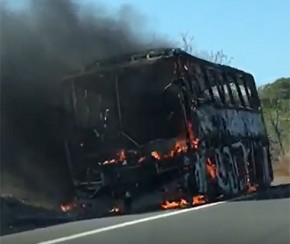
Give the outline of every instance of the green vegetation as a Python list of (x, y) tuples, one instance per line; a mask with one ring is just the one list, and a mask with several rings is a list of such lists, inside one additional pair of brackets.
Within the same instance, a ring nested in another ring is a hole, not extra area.
[(271, 140), (272, 148), (273, 152), (277, 155), (284, 155), (290, 151), (290, 141), (289, 143), (290, 135), (290, 78), (280, 78), (273, 82), (258, 88), (259, 94), (262, 104), (264, 116), (269, 136)]
[(273, 82), (260, 87), (259, 89), (260, 97), (262, 98), (275, 99), (279, 99), (288, 100), (289, 102), (290, 96), (290, 78), (280, 78)]

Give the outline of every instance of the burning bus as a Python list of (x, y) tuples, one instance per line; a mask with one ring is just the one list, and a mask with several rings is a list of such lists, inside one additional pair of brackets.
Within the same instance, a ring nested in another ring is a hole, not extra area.
[(66, 155), (77, 199), (91, 199), (91, 202), (99, 202), (105, 199), (126, 199), (126, 196), (135, 199), (154, 191), (160, 191), (163, 198), (161, 205), (164, 209), (182, 205), (200, 203), (223, 196), (239, 195), (256, 188), (270, 186), (273, 176), (269, 150), (269, 143), (261, 111), (261, 106), (253, 76), (250, 74), (228, 66), (212, 63), (193, 56), (179, 49), (167, 49), (152, 50), (120, 56), (95, 62), (83, 68), (80, 72), (69, 75), (63, 79), (63, 103), (64, 115), (62, 120)]

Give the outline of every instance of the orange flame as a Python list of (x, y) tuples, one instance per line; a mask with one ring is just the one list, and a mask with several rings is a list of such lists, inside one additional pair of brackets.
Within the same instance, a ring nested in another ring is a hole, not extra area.
[(187, 127), (189, 135), (189, 137), (191, 144), (194, 149), (197, 149), (199, 145), (199, 140), (197, 137), (196, 139), (193, 132), (193, 128), (191, 127), (193, 127), (191, 122), (187, 122)]
[(151, 151), (151, 156), (158, 160), (162, 159), (161, 158), (161, 156), (157, 151), (153, 151), (152, 153)]
[(247, 192), (251, 193), (252, 192), (256, 191), (257, 187), (256, 185), (252, 185), (250, 179), (248, 165), (250, 163), (247, 163), (246, 167), (247, 181)]
[(192, 145), (194, 149), (198, 149), (199, 145), (199, 139), (197, 138), (192, 141)]
[(213, 163), (210, 158), (207, 159), (207, 163), (206, 165), (207, 171), (212, 179), (215, 179), (216, 177), (216, 167)]
[(75, 208), (76, 208), (76, 203), (70, 203), (68, 204), (62, 204), (61, 203), (60, 208), (62, 212), (67, 212)]
[(258, 186), (254, 185), (251, 184), (249, 176), (247, 176), (247, 192), (252, 193), (250, 192), (255, 192), (257, 188), (257, 187)]
[(165, 201), (166, 202), (161, 205), (162, 210), (163, 209), (167, 209), (180, 208), (186, 207), (188, 206), (188, 202), (186, 200), (182, 199), (179, 201), (171, 201), (173, 202)]
[(120, 150), (119, 154), (118, 152), (119, 159), (118, 157), (119, 161), (123, 161), (126, 160), (125, 150), (121, 149), (123, 150)]
[[(161, 208), (165, 210), (169, 209), (180, 208), (188, 207), (189, 206), (189, 202), (184, 199), (182, 199), (178, 201), (165, 201), (162, 205), (161, 203)], [(207, 202), (206, 197), (203, 195), (197, 195), (192, 197), (192, 205), (198, 205), (203, 204)]]
[(205, 196), (201, 195), (196, 195), (198, 196), (193, 196), (192, 200), (193, 204), (194, 205), (203, 204), (207, 202), (205, 198)]
[(247, 184), (247, 189), (248, 187), (247, 191), (250, 192), (248, 193), (255, 192), (257, 188), (255, 185)]
[[(185, 139), (180, 139), (176, 141), (176, 142), (172, 149), (171, 149), (169, 153), (162, 155), (160, 152), (154, 151), (151, 152), (151, 156), (157, 160), (160, 160), (166, 158), (172, 158), (183, 153), (187, 152), (188, 148), (187, 144)], [(189, 138), (191, 143), (192, 148), (197, 149), (199, 145), (199, 139), (195, 138), (192, 127), (192, 123), (188, 121), (187, 125), (187, 129), (189, 134)], [(108, 164), (121, 162), (125, 160), (126, 160), (125, 150), (121, 149), (119, 153), (117, 153), (117, 158), (104, 161), (103, 164)], [(146, 160), (147, 158), (143, 156), (138, 159), (138, 162), (142, 162)]]
[[(151, 157), (152, 155), (155, 159), (160, 160), (164, 158), (172, 158), (183, 153), (186, 153), (188, 149), (188, 147), (185, 139), (178, 139), (175, 144), (168, 154), (162, 155), (159, 152), (155, 151), (151, 152)], [(199, 139), (194, 137), (193, 135), (192, 128), (190, 133), (190, 136), (191, 144), (193, 148), (197, 149), (199, 145)], [(189, 126), (190, 128), (192, 127), (190, 126)]]
[(112, 159), (104, 161), (103, 164), (110, 164), (120, 162), (122, 162), (126, 160), (125, 150), (123, 149), (122, 149), (117, 153), (117, 157), (116, 159)]
[(173, 157), (178, 155), (187, 151), (187, 147), (185, 141), (186, 140), (177, 140), (175, 144), (171, 150), (170, 151), (170, 152), (164, 155), (160, 155), (162, 154), (156, 151), (151, 152), (151, 156), (158, 160), (160, 160), (164, 158), (173, 158)]
[(171, 157), (175, 156), (175, 154), (181, 154), (179, 153), (185, 152), (187, 151), (187, 147), (186, 142), (185, 140), (177, 140), (176, 143), (170, 152), (169, 155)]

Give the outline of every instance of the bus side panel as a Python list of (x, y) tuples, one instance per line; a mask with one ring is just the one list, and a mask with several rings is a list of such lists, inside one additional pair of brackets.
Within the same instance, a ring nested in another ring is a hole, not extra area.
[(220, 192), (224, 194), (237, 194), (247, 190), (250, 185), (257, 184), (261, 186), (267, 186), (271, 183), (272, 179), (271, 163), (269, 159), (267, 136), (265, 133), (263, 120), (260, 114), (251, 111), (228, 109), (221, 109), (208, 105), (204, 105), (197, 109), (197, 116), (199, 123), (198, 134), (201, 142), (200, 147), (200, 154), (203, 155), (203, 161), (206, 166), (208, 159), (216, 166), (216, 181)]

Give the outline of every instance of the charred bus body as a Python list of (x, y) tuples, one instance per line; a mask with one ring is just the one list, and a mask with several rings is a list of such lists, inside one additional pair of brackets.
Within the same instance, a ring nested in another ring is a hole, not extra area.
[(119, 199), (127, 193), (136, 197), (155, 190), (174, 182), (191, 195), (201, 194), (215, 198), (219, 195), (232, 195), (244, 193), (252, 185), (263, 187), (269, 186), (273, 178), (268, 139), (261, 112), (261, 107), (253, 77), (248, 73), (226, 66), (212, 63), (195, 57), (178, 49), (157, 49), (96, 62), (84, 68), (81, 72), (66, 77), (63, 82), (65, 116), (63, 121), (65, 130), (65, 146), (76, 194), (80, 198), (100, 199), (105, 196)]

